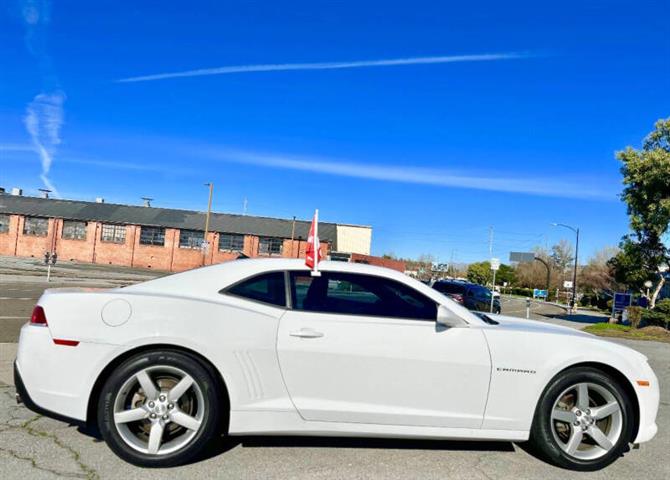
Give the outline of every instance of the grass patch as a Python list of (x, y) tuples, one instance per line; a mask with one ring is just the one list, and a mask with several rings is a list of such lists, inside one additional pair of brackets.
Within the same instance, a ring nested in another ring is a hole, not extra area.
[(639, 340), (656, 341), (670, 343), (670, 331), (664, 329), (659, 327), (647, 327), (639, 329), (634, 329), (627, 325), (604, 323), (591, 324), (582, 330), (597, 335), (607, 337), (625, 338)]

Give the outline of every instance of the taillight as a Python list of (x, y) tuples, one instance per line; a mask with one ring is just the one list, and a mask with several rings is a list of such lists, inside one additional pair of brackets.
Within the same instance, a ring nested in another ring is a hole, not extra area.
[(34, 325), (42, 325), (47, 326), (47, 319), (45, 315), (44, 309), (39, 305), (34, 307), (31, 317), (30, 323)]

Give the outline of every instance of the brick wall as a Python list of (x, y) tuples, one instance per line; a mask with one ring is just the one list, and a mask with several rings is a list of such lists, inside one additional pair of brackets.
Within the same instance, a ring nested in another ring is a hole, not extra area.
[[(210, 232), (207, 237), (210, 247), (204, 256), (201, 249), (183, 248), (179, 246), (180, 231), (176, 229), (166, 228), (164, 246), (144, 245), (140, 243), (141, 227), (136, 225), (126, 225), (124, 243), (114, 243), (102, 240), (102, 222), (88, 222), (86, 228), (86, 238), (82, 240), (68, 239), (63, 238), (63, 219), (49, 219), (47, 236), (23, 235), (25, 217), (20, 215), (10, 215), (9, 232), (0, 233), (0, 255), (18, 256), (42, 258), (45, 251), (54, 251), (58, 254), (59, 262), (76, 261), (144, 268), (168, 271), (181, 271), (236, 259), (240, 252), (218, 250), (220, 233)], [(307, 244), (304, 240), (295, 240), (285, 239), (282, 246), (282, 257), (304, 258)], [(243, 252), (247, 257), (258, 257), (259, 237), (245, 234)], [(322, 242), (321, 247), (323, 257), (327, 255), (330, 247), (328, 242)]]
[(355, 263), (361, 263), (384, 267), (396, 270), (402, 272), (406, 271), (406, 263), (402, 261), (367, 255), (357, 254), (353, 253), (351, 257), (351, 261)]

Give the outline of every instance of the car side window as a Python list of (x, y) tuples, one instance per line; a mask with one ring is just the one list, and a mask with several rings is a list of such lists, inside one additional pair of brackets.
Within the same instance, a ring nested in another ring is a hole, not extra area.
[(291, 287), (293, 302), (293, 308), (297, 310), (352, 315), (391, 317), (434, 321), (436, 317), (437, 307), (435, 302), (410, 287), (396, 281), (377, 276), (324, 271), (320, 277), (313, 277), (307, 272), (291, 272)]
[(285, 277), (284, 272), (273, 272), (262, 274), (242, 281), (222, 291), (225, 293), (248, 299), (281, 307), (286, 307), (286, 300)]

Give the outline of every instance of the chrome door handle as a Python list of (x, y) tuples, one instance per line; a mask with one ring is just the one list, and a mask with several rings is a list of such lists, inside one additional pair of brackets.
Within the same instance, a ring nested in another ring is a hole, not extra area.
[(321, 332), (315, 331), (316, 330), (305, 328), (299, 329), (301, 330), (290, 332), (289, 335), (291, 336), (303, 338), (319, 338), (324, 336), (325, 335)]

